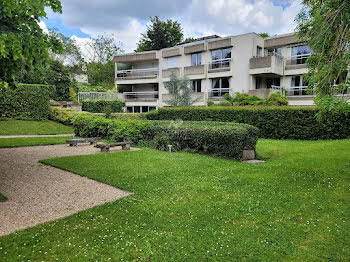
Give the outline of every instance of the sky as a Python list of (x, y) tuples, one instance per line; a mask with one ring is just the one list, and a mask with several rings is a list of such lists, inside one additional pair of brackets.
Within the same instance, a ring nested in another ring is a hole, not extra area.
[(289, 33), (294, 31), (295, 25), (294, 19), (301, 9), (301, 0), (61, 0), (63, 10), (62, 14), (54, 13), (47, 8), (47, 19), (43, 19), (41, 24), (42, 28), (56, 28), (62, 33), (75, 39), (79, 43), (83, 43), (99, 35), (106, 34), (112, 35), (127, 53), (134, 51), (142, 33), (146, 32), (146, 25), (150, 22), (150, 17), (159, 16), (162, 20), (171, 19), (179, 21), (184, 29), (185, 37), (192, 37), (196, 38), (216, 34), (222, 36), (235, 35), (253, 32), (260, 33), (265, 32), (271, 35)]

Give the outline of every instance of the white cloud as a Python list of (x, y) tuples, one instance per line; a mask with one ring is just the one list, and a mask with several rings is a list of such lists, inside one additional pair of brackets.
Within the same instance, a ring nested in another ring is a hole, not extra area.
[(41, 29), (42, 29), (45, 34), (48, 34), (49, 32), (47, 27), (45, 23), (46, 22), (40, 21), (39, 20), (38, 24)]
[[(180, 0), (176, 1), (170, 0), (149, 0), (145, 1), (133, 0), (86, 0), (83, 5), (80, 0), (62, 0), (63, 10), (63, 15), (59, 15), (63, 23), (67, 26), (80, 28), (83, 32), (95, 37), (104, 33), (115, 35), (117, 41), (123, 42), (123, 49), (127, 52), (132, 52), (136, 47), (141, 35), (146, 29), (145, 24), (149, 21), (149, 17), (157, 15), (162, 19), (172, 19), (179, 20), (184, 28), (185, 37), (199, 37), (207, 35), (216, 34), (223, 36), (230, 35), (234, 35), (251, 32), (266, 32), (270, 34), (276, 34), (293, 32), (295, 27), (294, 19), (301, 8), (301, 0), (190, 0)], [(57, 17), (57, 14), (48, 13), (49, 19), (52, 15)]]

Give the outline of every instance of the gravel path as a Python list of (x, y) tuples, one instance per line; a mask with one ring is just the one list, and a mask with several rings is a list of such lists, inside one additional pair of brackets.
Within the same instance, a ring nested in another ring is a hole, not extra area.
[(55, 135), (0, 135), (0, 138), (21, 138), (38, 137), (69, 137), (75, 135), (73, 134), (59, 134)]
[(15, 231), (34, 226), (38, 224), (64, 217), (85, 209), (121, 198), (130, 195), (131, 193), (119, 189), (81, 176), (39, 163), (38, 160), (63, 156), (84, 155), (98, 153), (100, 150), (88, 145), (80, 145), (76, 147), (70, 147), (66, 145), (55, 145), (51, 146), (22, 147), (0, 149), (0, 192), (9, 199), (5, 202), (0, 202), (0, 236), (9, 234)]

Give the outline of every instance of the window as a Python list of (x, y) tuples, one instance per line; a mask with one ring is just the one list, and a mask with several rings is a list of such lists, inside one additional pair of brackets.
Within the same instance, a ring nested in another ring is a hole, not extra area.
[(258, 46), (257, 47), (257, 51), (256, 56), (258, 57), (262, 57), (263, 56), (262, 47)]
[(212, 51), (212, 61), (227, 59), (231, 58), (231, 48), (226, 48), (228, 49), (220, 49)]
[(274, 48), (274, 53), (281, 55), (282, 53), (282, 48), (280, 47), (276, 48)]
[(168, 60), (168, 68), (174, 68), (178, 67), (178, 57), (176, 56), (174, 57), (169, 57)]
[(296, 75), (298, 76), (292, 76), (291, 83), (291, 95), (308, 95), (307, 90), (307, 85), (308, 85), (307, 81), (303, 80), (302, 76)]
[(280, 78), (267, 78), (266, 81), (266, 86), (267, 88), (271, 88), (273, 86), (278, 86), (279, 88), (280, 84)]
[(201, 65), (201, 61), (202, 55), (201, 53), (195, 53), (191, 55), (191, 66), (196, 66)]
[(229, 93), (230, 86), (229, 82), (229, 78), (215, 78), (217, 79), (212, 79), (212, 90), (213, 96), (218, 97), (219, 97), (227, 93)]
[(193, 92), (201, 92), (201, 80), (193, 80), (192, 83)]
[(157, 108), (154, 106), (129, 106), (131, 107), (127, 107), (127, 112), (130, 113), (144, 113), (148, 112), (152, 110), (154, 110)]
[(262, 81), (261, 77), (256, 77), (256, 89), (261, 89), (262, 87)]
[(292, 47), (292, 64), (305, 64), (307, 59), (312, 52), (310, 48), (306, 45), (301, 45), (303, 46), (298, 46)]

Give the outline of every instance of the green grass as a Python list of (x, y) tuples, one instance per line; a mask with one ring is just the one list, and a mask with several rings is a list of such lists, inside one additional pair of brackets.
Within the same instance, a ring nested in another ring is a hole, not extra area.
[(37, 145), (48, 145), (61, 144), (65, 144), (67, 139), (71, 139), (73, 137), (66, 136), (68, 137), (41, 137), (21, 138), (0, 138), (0, 148), (9, 147), (32, 146)]
[(74, 132), (73, 128), (68, 126), (63, 125), (53, 121), (36, 121), (14, 120), (8, 120), (6, 121), (0, 121), (0, 135), (44, 135), (67, 134), (73, 134)]
[(7, 199), (4, 195), (0, 193), (0, 202), (7, 200)]
[(133, 192), (132, 196), (78, 213), (69, 217), (28, 229), (0, 238), (0, 261), (28, 260), (63, 261), (130, 261), (135, 260), (162, 261), (347, 261), (350, 256), (350, 165), (350, 140), (336, 141), (292, 141), (260, 140), (257, 147), (259, 157), (269, 159), (266, 163), (250, 164), (198, 154), (176, 153), (170, 158), (167, 153), (149, 149), (134, 151), (50, 159), (42, 162)]

